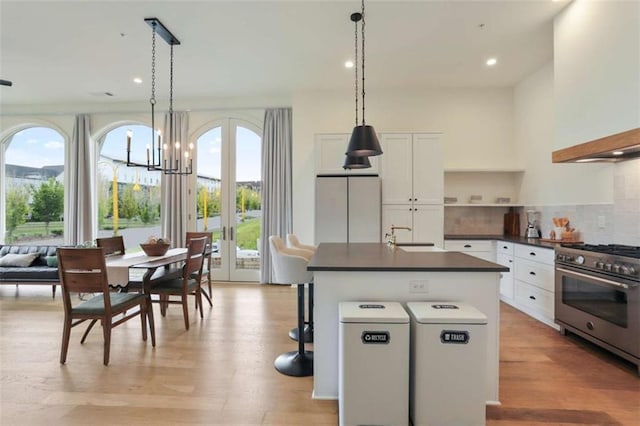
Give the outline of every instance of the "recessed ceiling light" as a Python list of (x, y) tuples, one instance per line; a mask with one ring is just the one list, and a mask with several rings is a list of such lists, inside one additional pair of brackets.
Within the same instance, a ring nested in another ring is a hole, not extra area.
[(612, 154), (618, 156), (623, 155), (624, 153), (624, 151), (613, 151)]
[(493, 66), (497, 64), (497, 59), (495, 58), (490, 58), (486, 60), (486, 65), (489, 66)]
[(354, 62), (350, 60), (349, 60), (345, 62), (344, 65), (347, 68), (353, 68), (354, 66)]
[(137, 84), (140, 84), (144, 81), (141, 78), (137, 77), (133, 79), (133, 82)]

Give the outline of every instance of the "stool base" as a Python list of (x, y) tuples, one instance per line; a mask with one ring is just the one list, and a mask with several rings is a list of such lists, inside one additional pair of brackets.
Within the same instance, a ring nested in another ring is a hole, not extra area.
[[(307, 343), (313, 343), (313, 330), (307, 324), (304, 328), (304, 342)], [(298, 335), (299, 335), (297, 326), (296, 328), (292, 328), (289, 332), (289, 336), (292, 340), (297, 341), (298, 341)]]
[(296, 377), (305, 377), (313, 375), (313, 351), (304, 351), (302, 354), (297, 351), (284, 353), (277, 357), (274, 363), (276, 370), (283, 374)]

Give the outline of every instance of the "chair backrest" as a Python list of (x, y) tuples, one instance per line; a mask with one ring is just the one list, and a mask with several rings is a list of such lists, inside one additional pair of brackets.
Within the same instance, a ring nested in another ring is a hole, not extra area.
[(313, 274), (305, 269), (313, 254), (309, 251), (286, 247), (280, 236), (269, 236), (269, 242), (275, 282), (284, 284), (303, 283), (311, 282)]
[(208, 237), (204, 237), (196, 238), (192, 238), (188, 241), (187, 246), (188, 251), (187, 254), (187, 258), (183, 267), (183, 278), (188, 279), (192, 273), (196, 272), (200, 275), (202, 271), (203, 264)]
[(96, 238), (96, 242), (97, 246), (104, 249), (104, 255), (125, 255), (125, 248), (124, 241), (122, 236), (115, 236), (113, 237)]
[(105, 262), (105, 255), (102, 248), (58, 248), (57, 252), (59, 276), (62, 289), (65, 310), (71, 309), (71, 298), (69, 293), (103, 293), (105, 301), (105, 309), (108, 313), (110, 309), (109, 287)]
[(287, 234), (287, 242), (289, 246), (289, 247), (307, 250), (313, 252), (314, 254), (317, 248), (317, 247), (312, 245), (302, 244), (299, 240), (295, 234)]
[(187, 245), (189, 243), (191, 239), (195, 238), (208, 237), (207, 244), (211, 244), (213, 235), (213, 232), (205, 231), (189, 231), (187, 232), (186, 233), (186, 241)]

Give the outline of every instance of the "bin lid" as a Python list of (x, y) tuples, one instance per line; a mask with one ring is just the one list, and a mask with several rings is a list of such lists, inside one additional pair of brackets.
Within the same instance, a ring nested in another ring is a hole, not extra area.
[(430, 301), (428, 302), (411, 302), (407, 303), (407, 308), (416, 322), (426, 324), (487, 324), (487, 316), (474, 307), (468, 304), (460, 302), (442, 301)]
[(409, 316), (400, 303), (396, 302), (379, 302), (343, 302), (339, 303), (339, 318), (341, 323), (409, 323)]

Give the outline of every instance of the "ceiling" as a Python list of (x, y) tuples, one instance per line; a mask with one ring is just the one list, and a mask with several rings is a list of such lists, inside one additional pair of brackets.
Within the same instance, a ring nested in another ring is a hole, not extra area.
[[(353, 90), (354, 73), (342, 64), (354, 54), (354, 25), (348, 17), (360, 9), (360, 0), (340, 1), (189, 1), (185, 0), (163, 1), (24, 1), (0, 0), (0, 79), (12, 80), (13, 87), (0, 86), (0, 103), (6, 105), (136, 102), (149, 100), (150, 93), (151, 29), (144, 21), (144, 17), (157, 17), (182, 43), (175, 48), (174, 98), (199, 100), (213, 97), (290, 96), (298, 90)], [(366, 87), (368, 93), (379, 88), (482, 87), (510, 87), (553, 58), (553, 17), (567, 4), (567, 0), (433, 1), (367, 0), (366, 5)], [(168, 98), (169, 45), (158, 38), (157, 55), (157, 98)], [(494, 56), (499, 63), (490, 69), (484, 65), (485, 59)], [(143, 84), (133, 84), (133, 77), (143, 78)]]

